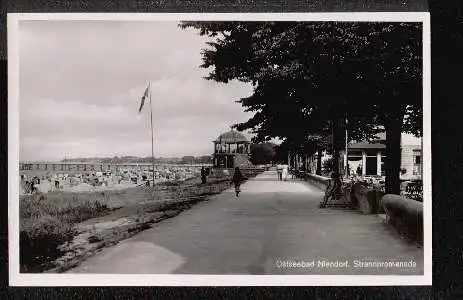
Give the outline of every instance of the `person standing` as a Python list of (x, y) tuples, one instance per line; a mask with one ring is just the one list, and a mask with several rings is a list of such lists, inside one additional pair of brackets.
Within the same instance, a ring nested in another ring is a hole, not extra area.
[(239, 197), (239, 193), (241, 192), (240, 187), (241, 183), (245, 180), (245, 178), (241, 172), (242, 171), (238, 168), (240, 167), (235, 167), (235, 171), (233, 176), (232, 181), (233, 182), (235, 187), (235, 191), (236, 197)]
[(25, 194), (29, 194), (30, 192), (30, 188), (29, 181), (26, 180), (24, 184), (24, 192)]
[(290, 167), (286, 164), (282, 166), (282, 175), (281, 175), (283, 180), (286, 181), (288, 176), (289, 168)]
[(281, 164), (277, 164), (277, 172), (278, 180), (280, 180), (281, 182), (282, 178), (282, 171), (283, 169)]
[(201, 178), (202, 184), (205, 184), (206, 182), (206, 170), (203, 166), (201, 169)]
[(35, 180), (34, 180), (30, 182), (30, 193), (33, 194), (34, 194), (35, 191), (36, 193), (36, 187)]

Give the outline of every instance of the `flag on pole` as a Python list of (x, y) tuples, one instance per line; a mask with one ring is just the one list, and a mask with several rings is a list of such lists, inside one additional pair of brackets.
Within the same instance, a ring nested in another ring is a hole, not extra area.
[(149, 84), (146, 88), (144, 93), (141, 99), (141, 105), (140, 103), (139, 113), (140, 113), (144, 105), (145, 100), (148, 96), (149, 86)]

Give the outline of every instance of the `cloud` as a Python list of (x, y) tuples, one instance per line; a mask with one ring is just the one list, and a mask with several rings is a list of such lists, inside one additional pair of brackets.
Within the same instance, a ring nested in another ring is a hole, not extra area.
[(151, 152), (149, 101), (142, 112), (138, 114), (140, 99), (148, 82), (151, 82), (156, 157), (210, 154), (212, 150), (212, 140), (234, 123), (243, 122), (251, 116), (235, 101), (250, 94), (252, 90), (250, 86), (239, 82), (224, 84), (203, 80), (208, 70), (200, 69), (201, 59), (200, 51), (205, 45), (205, 39), (198, 36), (195, 31), (179, 29), (175, 22), (39, 21), (21, 21), (20, 26), (20, 160), (54, 160), (66, 157), (92, 156), (135, 155), (148, 156)]

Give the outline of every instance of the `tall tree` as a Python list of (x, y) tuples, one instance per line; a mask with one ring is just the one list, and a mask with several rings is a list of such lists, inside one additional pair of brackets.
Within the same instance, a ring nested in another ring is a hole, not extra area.
[[(421, 29), (419, 24), (410, 23), (300, 22), (207, 22), (205, 23), (181, 23), (182, 28), (191, 27), (199, 29), (201, 35), (208, 35), (213, 39), (203, 51), (203, 67), (212, 69), (207, 79), (225, 82), (236, 79), (254, 85), (253, 96), (239, 100), (246, 110), (255, 112), (254, 116), (245, 123), (237, 124), (238, 129), (254, 128), (258, 140), (264, 140), (277, 136), (291, 141), (304, 140), (307, 136), (318, 135), (330, 127), (334, 138), (344, 136), (339, 134), (340, 126), (334, 126), (348, 115), (350, 125), (357, 124), (350, 128), (352, 139), (361, 139), (373, 135), (375, 125), (383, 125), (387, 132), (386, 191), (394, 193), (399, 193), (400, 143), (400, 134), (402, 130), (419, 132), (419, 111), (421, 95)], [(333, 153), (337, 159), (341, 143), (334, 142)]]
[(374, 99), (373, 108), (379, 124), (385, 127), (386, 135), (386, 193), (400, 193), (401, 136), (401, 132), (409, 132), (418, 136), (422, 136), (422, 35), (421, 24), (415, 23), (382, 24), (378, 23), (372, 26), (373, 30), (369, 34), (363, 52), (370, 58), (371, 62), (362, 71), (366, 76), (359, 81), (363, 83), (361, 91)]

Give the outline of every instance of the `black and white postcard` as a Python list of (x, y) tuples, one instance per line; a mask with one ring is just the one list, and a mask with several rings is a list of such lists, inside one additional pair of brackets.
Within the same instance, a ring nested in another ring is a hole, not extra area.
[(141, 14), (8, 14), (9, 244), (10, 285), (31, 286), (273, 285), (430, 285), (432, 268), (431, 172), (430, 25), (428, 12), (381, 13), (357, 13)]

